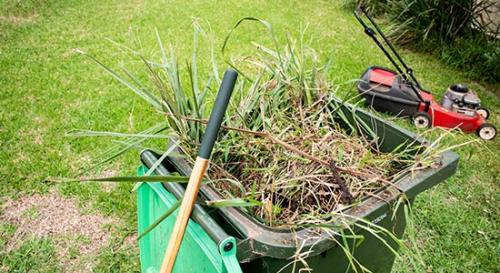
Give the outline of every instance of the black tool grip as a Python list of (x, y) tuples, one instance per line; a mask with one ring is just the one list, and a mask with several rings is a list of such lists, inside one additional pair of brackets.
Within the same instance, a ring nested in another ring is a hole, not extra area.
[(218, 132), (224, 117), (232, 92), (234, 88), (237, 77), (237, 72), (232, 69), (228, 69), (225, 73), (216, 98), (202, 141), (199, 151), (198, 156), (205, 159), (209, 159), (212, 150), (217, 137)]

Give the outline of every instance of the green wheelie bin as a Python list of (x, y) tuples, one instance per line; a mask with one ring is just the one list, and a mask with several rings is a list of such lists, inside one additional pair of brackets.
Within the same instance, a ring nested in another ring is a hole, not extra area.
[[(294, 258), (299, 252), (308, 253), (302, 260), (316, 273), (355, 272), (342, 246), (338, 244), (340, 239), (334, 237), (343, 232), (339, 226), (335, 232), (318, 232), (318, 229), (306, 228), (295, 230), (272, 228), (265, 225), (238, 208), (232, 207), (216, 209), (205, 208), (198, 203), (194, 208), (174, 269), (175, 273), (225, 273), (241, 272), (250, 273), (278, 273), (297, 272), (305, 266), (300, 262), (294, 262)], [(373, 139), (375, 132), (378, 148), (384, 152), (390, 152), (402, 145), (420, 145), (425, 141), (414, 134), (367, 111), (358, 109), (351, 105), (338, 102), (338, 111), (343, 117), (338, 123), (348, 126), (343, 120), (364, 125), (352, 129)], [(395, 210), (392, 204), (397, 201), (399, 195), (387, 188), (382, 188), (376, 193), (376, 197), (365, 198), (360, 204), (345, 211), (350, 215), (369, 221), (393, 232), (396, 237), (402, 238), (406, 223), (402, 205)], [(148, 227), (183, 195), (184, 186), (176, 183), (143, 183), (138, 192), (138, 227), (139, 233)], [(390, 272), (394, 263), (395, 255), (387, 246), (397, 249), (397, 243), (387, 238), (381, 238), (363, 229), (352, 227), (356, 234), (363, 237), (362, 242), (354, 240), (348, 242), (353, 255), (359, 263), (373, 272)], [(458, 162), (457, 154), (447, 150), (440, 155), (439, 167), (422, 170), (401, 176), (395, 183), (404, 193), (408, 201), (412, 202), (419, 193), (443, 181), (455, 173)], [(158, 272), (176, 215), (175, 212), (139, 241), (140, 249), (141, 269), (143, 273)], [(192, 167), (182, 158), (167, 157), (155, 171), (159, 175), (167, 175), (173, 172), (188, 176)], [(150, 150), (146, 150), (141, 153), (142, 164), (139, 168), (140, 176), (159, 159), (160, 155)], [(214, 200), (222, 198), (210, 185), (204, 185), (200, 190), (199, 200)]]

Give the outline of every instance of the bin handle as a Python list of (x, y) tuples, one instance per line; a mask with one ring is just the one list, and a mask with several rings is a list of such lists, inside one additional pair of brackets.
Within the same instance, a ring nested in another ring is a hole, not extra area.
[(242, 271), (236, 256), (236, 242), (235, 238), (230, 236), (220, 242), (218, 247), (220, 253), (222, 257), (223, 264), (226, 269), (226, 273), (242, 273)]

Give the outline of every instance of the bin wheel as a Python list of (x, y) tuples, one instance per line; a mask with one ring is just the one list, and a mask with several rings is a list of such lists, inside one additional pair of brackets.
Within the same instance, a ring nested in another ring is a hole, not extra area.
[(495, 138), (496, 134), (496, 129), (493, 125), (486, 123), (482, 125), (477, 129), (477, 134), (481, 139), (486, 140), (491, 140)]
[(485, 120), (489, 118), (490, 114), (488, 110), (486, 108), (482, 107), (478, 107), (476, 110), (477, 113), (485, 119)]
[(413, 123), (415, 127), (419, 129), (423, 129), (430, 128), (432, 124), (430, 115), (424, 112), (417, 112), (413, 117)]

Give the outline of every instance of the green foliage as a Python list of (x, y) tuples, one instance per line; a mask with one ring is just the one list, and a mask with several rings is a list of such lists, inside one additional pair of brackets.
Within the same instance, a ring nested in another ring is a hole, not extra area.
[(462, 0), (452, 1), (430, 0), (393, 0), (388, 3), (388, 17), (391, 26), (389, 37), (398, 43), (416, 49), (437, 53), (445, 63), (467, 71), (475, 78), (484, 78), (496, 82), (500, 80), (500, 73), (497, 68), (497, 64), (500, 63), (500, 43), (498, 39), (494, 38), (498, 33), (491, 34), (490, 28), (478, 18), (490, 16), (487, 12), (495, 2), (488, 0)]
[(492, 39), (483, 35), (476, 34), (458, 38), (448, 44), (443, 45), (440, 57), (446, 63), (455, 67), (468, 71), (476, 78), (484, 78), (493, 82), (500, 82), (500, 70), (498, 66), (500, 62), (500, 39)]
[(392, 38), (402, 44), (411, 44), (428, 39), (437, 41), (441, 45), (449, 42), (456, 38), (462, 37), (474, 32), (486, 32), (484, 25), (479, 22), (477, 18), (487, 9), (492, 5), (492, 2), (487, 0), (458, 0), (452, 1), (430, 0), (395, 0), (389, 2), (388, 8), (389, 10), (388, 16), (393, 28), (391, 34)]

